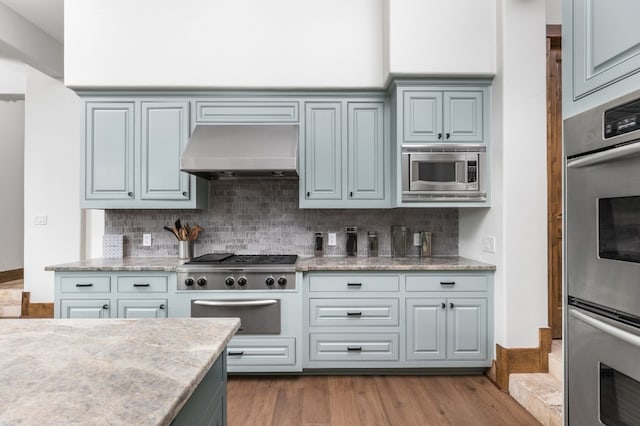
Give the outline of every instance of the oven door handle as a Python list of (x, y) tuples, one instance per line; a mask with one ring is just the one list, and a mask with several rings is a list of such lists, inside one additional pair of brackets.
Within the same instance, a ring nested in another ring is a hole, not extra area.
[(253, 306), (265, 306), (272, 305), (278, 303), (278, 300), (272, 299), (268, 299), (264, 300), (256, 300), (226, 301), (196, 300), (192, 302), (197, 305), (208, 306), (221, 306), (230, 307)]
[(577, 319), (607, 334), (615, 337), (639, 348), (640, 348), (640, 336), (628, 332), (617, 328), (574, 309), (570, 309), (568, 313)]
[(636, 154), (640, 154), (640, 143), (637, 142), (604, 151), (586, 155), (579, 158), (568, 160), (567, 165), (568, 168), (576, 168), (585, 167), (602, 163)]

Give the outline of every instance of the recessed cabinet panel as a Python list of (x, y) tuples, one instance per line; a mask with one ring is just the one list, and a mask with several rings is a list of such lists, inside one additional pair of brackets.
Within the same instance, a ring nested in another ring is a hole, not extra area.
[(142, 190), (141, 199), (168, 200), (183, 200), (189, 198), (189, 174), (180, 171), (180, 157), (189, 137), (188, 118), (188, 102), (178, 102), (174, 103), (162, 102), (142, 102), (141, 152)]
[(441, 360), (445, 359), (446, 343), (446, 310), (445, 299), (407, 299), (407, 334), (406, 332), (407, 356), (407, 360)]
[(448, 300), (448, 334), (447, 339), (448, 345), (447, 352), (449, 360), (481, 360), (487, 358), (487, 300), (484, 298), (453, 298)]
[(383, 103), (348, 103), (348, 187), (350, 199), (384, 199), (384, 160)]
[(481, 91), (463, 91), (459, 92), (444, 92), (444, 105), (445, 109), (444, 118), (444, 142), (451, 142), (470, 143), (483, 141), (483, 104)]
[(640, 2), (633, 0), (619, 0), (614, 5), (609, 2), (601, 0), (573, 0), (573, 87), (573, 99), (576, 100), (628, 76), (640, 72), (640, 28), (636, 22), (640, 15)]
[(118, 318), (167, 318), (167, 299), (158, 299), (156, 300), (118, 300)]
[(196, 123), (298, 123), (299, 119), (298, 114), (298, 102), (280, 101), (268, 101), (248, 100), (244, 101), (221, 100), (217, 101), (195, 101), (196, 117)]
[(305, 107), (305, 140), (306, 154), (305, 165), (306, 171), (305, 176), (306, 198), (311, 199), (322, 199), (337, 200), (342, 198), (342, 145), (341, 122), (341, 103), (307, 103)]
[(63, 300), (60, 301), (60, 318), (79, 319), (89, 319), (110, 318), (110, 299), (78, 300)]
[(134, 102), (87, 102), (85, 116), (85, 137), (86, 141), (85, 150), (85, 178), (86, 182), (85, 195), (87, 199), (101, 199), (105, 200), (128, 199), (133, 198), (134, 184)]
[(442, 92), (436, 91), (414, 91), (408, 90), (404, 92), (403, 102), (404, 106), (403, 135), (403, 141), (409, 143), (438, 142), (442, 140)]

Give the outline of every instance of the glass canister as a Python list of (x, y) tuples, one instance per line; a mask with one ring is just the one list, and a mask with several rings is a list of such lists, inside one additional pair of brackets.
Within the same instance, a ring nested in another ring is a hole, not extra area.
[(391, 257), (406, 257), (406, 249), (407, 227), (403, 225), (392, 225), (391, 230)]
[(319, 232), (316, 232), (314, 236), (314, 255), (317, 257), (322, 257), (324, 253), (324, 238), (323, 233)]
[(377, 232), (368, 231), (368, 256), (371, 257), (377, 257), (378, 255), (378, 236)]

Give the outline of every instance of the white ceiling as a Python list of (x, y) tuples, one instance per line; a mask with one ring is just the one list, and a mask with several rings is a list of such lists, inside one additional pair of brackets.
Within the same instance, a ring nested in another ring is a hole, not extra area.
[(64, 0), (0, 0), (0, 3), (4, 3), (8, 7), (41, 29), (63, 45)]

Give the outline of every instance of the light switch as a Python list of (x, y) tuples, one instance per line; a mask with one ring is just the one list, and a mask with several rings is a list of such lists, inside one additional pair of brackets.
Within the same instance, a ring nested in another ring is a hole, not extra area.
[(332, 232), (328, 233), (328, 246), (336, 246), (336, 233), (330, 233)]
[(143, 234), (143, 246), (145, 247), (149, 247), (152, 245), (152, 241), (151, 234)]
[(34, 224), (37, 225), (47, 225), (47, 216), (45, 215), (41, 215), (39, 216), (35, 216), (34, 219)]
[(484, 236), (482, 239), (482, 249), (484, 252), (495, 253), (496, 251), (496, 238), (493, 236)]
[(413, 245), (416, 246), (421, 246), (420, 235), (420, 233), (413, 233)]

